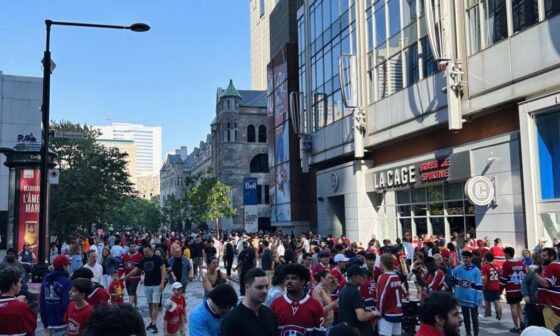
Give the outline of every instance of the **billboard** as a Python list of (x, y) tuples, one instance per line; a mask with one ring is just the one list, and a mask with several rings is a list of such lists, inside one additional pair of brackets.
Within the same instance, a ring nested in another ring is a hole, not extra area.
[(29, 243), (36, 253), (37, 249), (39, 236), (39, 213), (40, 203), (39, 199), (40, 195), (40, 171), (38, 167), (34, 169), (21, 169), (19, 179), (19, 204), (18, 237), (17, 245), (19, 249), (23, 247), (24, 243)]
[(256, 205), (250, 205), (248, 206), (244, 206), (244, 230), (248, 233), (253, 233), (258, 231), (258, 208), (260, 208)]
[(246, 205), (254, 205), (258, 204), (258, 200), (257, 198), (258, 194), (257, 189), (257, 178), (246, 177), (243, 181), (243, 204)]

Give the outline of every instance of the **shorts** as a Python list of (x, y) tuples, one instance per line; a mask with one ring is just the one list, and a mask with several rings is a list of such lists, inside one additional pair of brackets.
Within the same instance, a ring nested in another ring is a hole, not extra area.
[(68, 327), (66, 326), (59, 328), (48, 328), (50, 336), (65, 336), (67, 335)]
[(129, 280), (125, 282), (126, 289), (129, 296), (136, 296), (137, 289), (139, 282), (139, 280)]
[(383, 318), (380, 318), (378, 324), (379, 335), (384, 336), (401, 335), (402, 330), (401, 323), (402, 322), (389, 322)]
[(203, 265), (203, 258), (201, 257), (195, 257), (194, 256), (193, 261), (195, 267), (199, 267)]
[(489, 302), (498, 301), (500, 300), (500, 292), (485, 290), (484, 293), (484, 300)]
[(521, 302), (522, 301), (522, 297), (508, 297), (506, 294), (506, 302), (511, 305), (513, 304), (517, 304)]
[(148, 304), (155, 304), (159, 303), (160, 297), (160, 291), (159, 286), (145, 286), (144, 290), (146, 298)]

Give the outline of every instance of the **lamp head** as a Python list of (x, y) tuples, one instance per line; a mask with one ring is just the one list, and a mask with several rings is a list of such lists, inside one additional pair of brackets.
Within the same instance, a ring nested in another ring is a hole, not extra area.
[(150, 26), (148, 24), (142, 23), (135, 23), (128, 27), (126, 27), (132, 31), (137, 32), (145, 32), (150, 30)]

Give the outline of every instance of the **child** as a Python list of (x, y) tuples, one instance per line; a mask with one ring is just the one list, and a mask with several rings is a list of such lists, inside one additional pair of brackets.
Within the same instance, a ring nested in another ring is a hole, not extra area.
[(110, 285), (109, 286), (109, 293), (111, 297), (111, 303), (114, 304), (123, 304), (124, 302), (124, 283), (122, 279), (119, 279), (119, 270), (114, 270), (111, 276), (112, 276), (112, 281)]
[(86, 278), (77, 278), (72, 281), (72, 287), (70, 293), (70, 300), (71, 300), (64, 317), (64, 322), (68, 324), (67, 335), (71, 336), (76, 335), (80, 336), (84, 334), (86, 323), (93, 311), (93, 307), (86, 302), (85, 298), (86, 294), (91, 290), (92, 284), (90, 280)]
[(181, 331), (183, 330), (186, 322), (185, 314), (182, 308), (178, 306), (175, 302), (168, 298), (164, 303), (165, 314), (164, 315), (164, 336), (179, 336), (183, 333)]
[[(183, 294), (183, 287), (181, 283), (179, 282), (174, 282), (172, 285), (172, 289), (173, 295), (171, 296), (171, 300), (176, 303), (178, 307), (179, 307), (183, 310), (185, 319), (185, 324), (187, 323), (187, 319), (186, 300)], [(185, 335), (185, 330), (181, 328), (181, 335)]]

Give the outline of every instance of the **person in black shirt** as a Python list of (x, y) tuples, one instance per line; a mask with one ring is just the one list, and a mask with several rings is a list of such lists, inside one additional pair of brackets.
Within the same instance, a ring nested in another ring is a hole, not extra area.
[(232, 240), (228, 239), (229, 240), (224, 240), (224, 254), (223, 258), (224, 264), (226, 268), (226, 273), (229, 278), (231, 275), (231, 270), (233, 265), (234, 255), (235, 253)]
[(245, 276), (249, 270), (255, 267), (255, 263), (256, 257), (254, 250), (250, 247), (248, 242), (244, 241), (243, 243), (243, 250), (239, 253), (238, 260), (238, 264), (236, 270), (241, 268), (239, 277), (240, 291), (241, 296), (245, 296)]
[(204, 248), (205, 261), (207, 261), (212, 258), (217, 256), (217, 250), (215, 246), (214, 245), (214, 240), (210, 239), (207, 241), (207, 245), (205, 249)]
[(274, 266), (274, 260), (272, 251), (269, 247), (269, 243), (267, 240), (263, 240), (265, 241), (262, 241), (263, 249), (261, 256), (261, 266), (269, 278), (270, 279), (272, 278)]
[(220, 336), (259, 336), (263, 335), (270, 336), (277, 336), (279, 331), (274, 312), (268, 307), (263, 304), (267, 296), (269, 282), (265, 272), (261, 269), (257, 268), (253, 268), (247, 272), (245, 278), (246, 294), (245, 299), (226, 316), (222, 321), (220, 327)]
[(346, 285), (342, 290), (339, 297), (339, 321), (347, 323), (347, 324), (360, 330), (360, 334), (364, 336), (372, 336), (373, 334), (372, 326), (370, 322), (376, 315), (376, 312), (365, 310), (365, 303), (359, 290), (359, 287), (363, 285), (367, 279), (368, 275), (368, 270), (357, 265), (353, 265), (348, 268), (347, 273), (348, 281)]
[(204, 244), (201, 240), (200, 236), (198, 236), (195, 241), (190, 245), (191, 257), (193, 261), (193, 276), (195, 280), (198, 275), (202, 281), (203, 254), (204, 248)]

